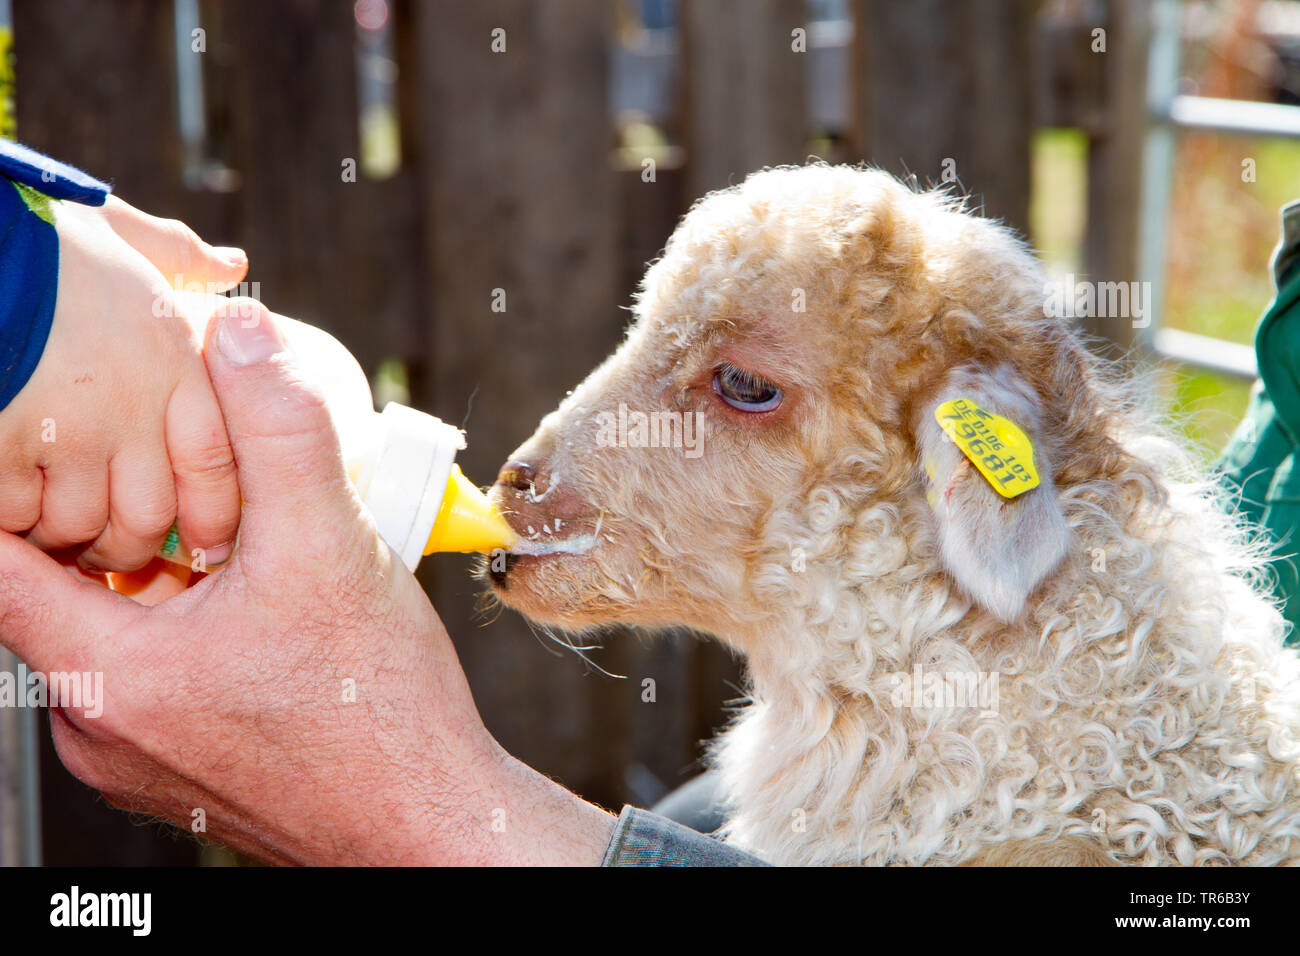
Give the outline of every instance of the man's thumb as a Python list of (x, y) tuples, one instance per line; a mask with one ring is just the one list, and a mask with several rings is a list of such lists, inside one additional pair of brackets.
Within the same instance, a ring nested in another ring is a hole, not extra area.
[(221, 408), (236, 463), (243, 504), (240, 538), (242, 544), (281, 536), (285, 525), (323, 519), (333, 503), (341, 504), (351, 498), (336, 432), (322, 393), (305, 382), (272, 314), (256, 300), (234, 298), (217, 310), (208, 326), (205, 355), (213, 387)]

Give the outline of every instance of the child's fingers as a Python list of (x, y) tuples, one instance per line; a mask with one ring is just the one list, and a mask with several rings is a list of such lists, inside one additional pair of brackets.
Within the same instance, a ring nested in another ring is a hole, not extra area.
[(103, 209), (103, 214), (115, 232), (130, 245), (145, 256), (163, 275), (169, 283), (175, 283), (178, 276), (183, 283), (198, 282), (212, 285), (211, 292), (221, 292), (234, 288), (242, 280), (248, 269), (248, 258), (242, 250), (230, 248), (215, 248), (201, 239), (183, 222), (158, 218), (136, 209), (115, 196), (110, 196)]
[(33, 468), (15, 475), (7, 475), (0, 479), (0, 530), (15, 533), (22, 533), (33, 527), (40, 518), (43, 484), (43, 475), (39, 469)]
[(102, 460), (88, 464), (61, 464), (46, 469), (41, 498), (41, 513), (38, 521), (24, 536), (31, 542), (45, 552), (60, 550), (96, 540), (107, 526), (109, 513), (108, 468)]
[(165, 424), (167, 448), (175, 478), (180, 536), (186, 548), (203, 550), (203, 565), (216, 565), (226, 560), (238, 530), (240, 517), (240, 495), (233, 455), (219, 407), (206, 375), (201, 373), (179, 385), (168, 404)]
[(155, 557), (176, 517), (177, 505), (171, 468), (164, 447), (146, 447), (122, 449), (114, 457), (109, 466), (109, 520), (104, 530), (90, 546), (84, 550), (78, 560), (80, 566), (113, 571), (135, 571), (145, 566)]

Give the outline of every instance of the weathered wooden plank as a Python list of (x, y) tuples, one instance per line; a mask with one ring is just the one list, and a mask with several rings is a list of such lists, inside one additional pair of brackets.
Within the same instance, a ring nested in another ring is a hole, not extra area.
[(905, 5), (874, 0), (855, 0), (855, 152), (862, 158), (898, 175), (914, 174), (922, 186), (951, 181), (951, 173), (987, 215), (1003, 219), (1023, 231), (1027, 230), (1030, 183), (1030, 139), (1033, 128), (1032, 81), (1034, 77), (1032, 34), (1034, 5), (1028, 0), (913, 0)]
[[(415, 134), (426, 229), (427, 310), (433, 321), (426, 362), (429, 380), (420, 398), (422, 406), (452, 421), (468, 420), (470, 447), (461, 457), (465, 469), (477, 482), (490, 482), (512, 448), (529, 435), (539, 419), (617, 343), (626, 316), (617, 309), (618, 239), (617, 190), (609, 156), (613, 143), (606, 89), (610, 10), (597, 0), (567, 0), (542, 6), (518, 0), (420, 3), (411, 10), (416, 44), (399, 69), (416, 71), (415, 121), (403, 124)], [(427, 562), (425, 579), (454, 639), (485, 721), (508, 751), (590, 796), (615, 801), (619, 791), (609, 769), (617, 741), (601, 725), (614, 718), (594, 705), (610, 678), (585, 674), (582, 662), (532, 634), (516, 615), (507, 612), (484, 631), (473, 610), (482, 586), (468, 579), (464, 559), (445, 555)], [(597, 658), (605, 667), (623, 651), (618, 637)], [(504, 296), (505, 311), (492, 311), (496, 289)], [(505, 46), (493, 53), (494, 29)]]
[(174, 64), (171, 4), (140, 0), (104, 3), (93, 0), (18, 0), (12, 6), (16, 65), (18, 127), (21, 141), (113, 182), (118, 193), (135, 205), (160, 215), (173, 215), (181, 208), (183, 191), (178, 173), (180, 159), (174, 103)]
[(371, 372), (388, 349), (387, 253), (391, 251), (382, 225), (386, 206), (379, 197), (380, 187), (361, 173), (355, 52), (356, 30), (351, 5), (319, 0), (295, 0), (281, 3), (225, 5), (221, 35), (209, 38), (219, 48), (233, 51), (236, 59), (226, 78), (231, 162), (243, 183), (236, 196), (238, 233), (253, 263), (249, 279), (260, 283), (260, 295), (274, 309), (328, 329), (344, 341)]
[(1044, 9), (1035, 24), (1035, 40), (1037, 80), (1033, 83), (1036, 124), (1045, 127), (1073, 127), (1089, 130), (1099, 121), (1102, 108), (1101, 76), (1104, 58), (1092, 52), (1092, 31), (1099, 26), (1095, 14), (1096, 8), (1089, 5), (1050, 5)]
[[(1137, 282), (1151, 277), (1139, 276), (1142, 160), (1148, 121), (1146, 101), (1147, 53), (1150, 36), (1150, 9), (1145, 0), (1107, 0), (1108, 21), (1097, 25), (1106, 30), (1106, 52), (1093, 54), (1101, 63), (1100, 89), (1104, 111), (1089, 133), (1087, 224), (1085, 240), (1085, 264), (1091, 281)], [(1084, 319), (1085, 329), (1126, 349), (1136, 344), (1137, 332), (1129, 315)]]
[[(432, 335), (428, 347), (426, 386), (418, 396), (426, 408), (456, 421), (473, 400), (465, 467), (478, 481), (489, 481), (508, 453), (535, 428), (538, 419), (616, 345), (628, 317), (620, 308), (647, 259), (657, 254), (684, 202), (679, 171), (663, 169), (652, 184), (611, 167), (612, 134), (607, 99), (608, 9), (593, 0), (573, 0), (540, 10), (528, 3), (432, 4), (412, 8), (417, 43), (401, 67), (419, 74), (410, 102), (419, 121), (404, 120), (425, 216)], [(616, 807), (625, 800), (648, 801), (679, 781), (698, 756), (698, 741), (718, 720), (726, 683), (702, 676), (693, 640), (653, 640), (619, 631), (608, 635), (592, 659), (624, 680), (605, 676), (529, 630), (511, 611), (481, 629), (473, 610), (481, 586), (467, 579), (465, 560), (443, 555), (428, 562), (424, 577), (458, 648), (485, 722), (508, 750), (595, 801)], [(492, 29), (505, 29), (505, 53), (491, 53)], [(495, 289), (505, 292), (506, 312), (490, 310)], [(646, 677), (655, 680), (655, 701), (644, 700)]]
[(688, 191), (693, 198), (740, 181), (749, 173), (766, 165), (801, 163), (807, 158), (808, 112), (806, 99), (807, 53), (794, 50), (794, 29), (807, 29), (805, 4), (799, 0), (689, 0), (681, 5), (681, 12)]

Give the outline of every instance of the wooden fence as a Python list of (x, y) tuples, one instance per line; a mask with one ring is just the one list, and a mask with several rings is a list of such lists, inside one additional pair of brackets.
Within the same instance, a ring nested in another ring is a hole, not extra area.
[[(18, 130), (21, 140), (113, 181), (120, 196), (154, 214), (182, 218), (213, 242), (246, 247), (267, 306), (332, 330), (371, 371), (394, 356), (409, 370), (413, 404), (469, 428), (465, 473), (485, 484), (540, 417), (617, 344), (633, 282), (693, 198), (767, 164), (803, 161), (814, 133), (806, 59), (791, 38), (807, 16), (801, 0), (689, 0), (682, 5), (666, 133), (680, 149), (663, 153), (654, 182), (643, 181), (641, 165), (615, 162), (618, 137), (608, 93), (619, 7), (601, 0), (396, 0), (392, 6), (401, 150), (399, 169), (390, 178), (343, 180), (342, 164), (360, 156), (354, 5), (337, 0), (199, 1), (203, 52), (176, 48), (172, 3), (153, 0), (14, 0)], [(831, 132), (828, 159), (860, 160), (937, 182), (947, 157), (990, 214), (1027, 226), (1030, 135), (1042, 111), (1032, 91), (1048, 86), (1053, 122), (1088, 126), (1107, 184), (1136, 181), (1135, 156), (1113, 109), (1120, 89), (1140, 105), (1141, 64), (1132, 57), (1087, 65), (1088, 33), (1076, 4), (1043, 19), (1032, 0), (854, 0), (855, 33), (848, 49), (847, 126)], [(596, 660), (626, 681), (606, 677), (535, 636), (510, 612), (486, 624), (474, 612), (479, 589), (459, 556), (427, 559), (420, 575), (453, 637), (487, 725), (509, 751), (589, 798), (616, 809), (624, 801), (647, 803), (696, 772), (701, 742), (725, 721), (724, 703), (740, 695), (740, 668), (720, 647), (685, 634), (663, 639), (612, 633)], [(46, 856), (51, 863), (192, 862), (193, 845), (126, 821), (65, 774), (46, 743), (43, 770)], [(187, 149), (177, 129), (177, 57), (201, 58), (210, 157), (229, 172), (198, 188), (186, 183)], [(1134, 204), (1105, 206), (1093, 226), (1099, 277), (1131, 278)], [(1139, 0), (1116, 0), (1087, 7), (1127, 31), (1140, 54)], [(657, 680), (657, 702), (640, 699), (644, 676)], [(507, 312), (491, 310), (494, 289), (507, 290)], [(491, 51), (496, 29), (505, 30), (506, 53)]]

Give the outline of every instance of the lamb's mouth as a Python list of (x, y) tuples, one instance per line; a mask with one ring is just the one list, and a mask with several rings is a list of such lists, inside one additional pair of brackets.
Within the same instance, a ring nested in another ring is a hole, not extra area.
[(500, 563), (494, 559), (488, 562), (488, 575), (494, 586), (503, 590), (508, 588), (508, 574), (518, 561), (520, 556), (512, 553), (506, 553)]
[(529, 563), (544, 563), (582, 555), (595, 545), (589, 534), (564, 541), (531, 541), (523, 538), (509, 551), (502, 556), (503, 560), (490, 560), (488, 564), (488, 575), (494, 585), (503, 590), (509, 587), (508, 580), (509, 574), (520, 562)]
[(512, 569), (521, 562), (530, 563), (547, 563), (567, 558), (584, 556), (597, 545), (602, 521), (598, 518), (593, 531), (586, 533), (575, 533), (563, 538), (558, 538), (535, 533), (527, 537), (521, 536), (504, 555), (504, 561), (489, 561), (489, 577), (496, 586), (502, 589), (508, 588), (508, 577)]

